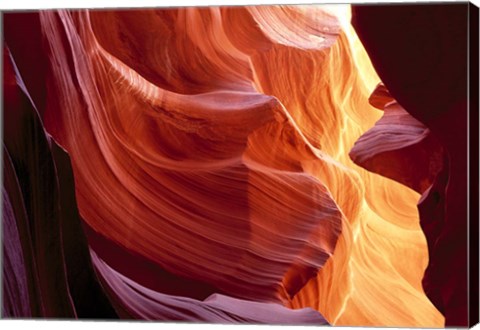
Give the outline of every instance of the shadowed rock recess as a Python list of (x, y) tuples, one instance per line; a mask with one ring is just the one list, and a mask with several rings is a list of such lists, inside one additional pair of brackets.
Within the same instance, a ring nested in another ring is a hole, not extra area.
[[(398, 32), (386, 24), (405, 10), (391, 10), (385, 6), (353, 8), (345, 5), (308, 5), (304, 6), (277, 6), (107, 10), (52, 10), (4, 14), (4, 87), (3, 288), (3, 318), (114, 318), (196, 322), (428, 327), (465, 324), (462, 273), (466, 271), (466, 251), (462, 244), (451, 245), (465, 235), (460, 161), (449, 132), (462, 128), (467, 102), (461, 85), (453, 88), (436, 75), (425, 82), (421, 54), (408, 49), (407, 36), (429, 34), (428, 27), (420, 33), (413, 27)], [(440, 21), (445, 14), (433, 4), (416, 17), (432, 15)], [(457, 77), (456, 72), (441, 69), (450, 59), (440, 57), (433, 70)], [(453, 27), (442, 45), (455, 47), (457, 32)], [(412, 71), (397, 72), (404, 58)]]

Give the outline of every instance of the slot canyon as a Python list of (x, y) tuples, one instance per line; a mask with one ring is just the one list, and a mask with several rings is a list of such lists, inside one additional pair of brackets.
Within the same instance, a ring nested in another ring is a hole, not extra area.
[(467, 325), (467, 128), (467, 5), (350, 6), (342, 5), (196, 7), (116, 10), (49, 10), (4, 13), (3, 80), (4, 101), (3, 188), (3, 318), (143, 319), (147, 320), (228, 323), (304, 324), (351, 326), (441, 327)]

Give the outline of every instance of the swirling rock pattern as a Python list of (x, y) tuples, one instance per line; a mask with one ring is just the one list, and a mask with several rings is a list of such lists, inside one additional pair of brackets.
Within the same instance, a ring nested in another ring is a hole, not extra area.
[(349, 154), (355, 163), (369, 170), (402, 183), (418, 192), (422, 193), (432, 185), (437, 175), (443, 167), (444, 159), (442, 146), (426, 126), (414, 118), (392, 98), (384, 85), (380, 83), (370, 97), (370, 103), (378, 109), (384, 110), (384, 115), (376, 124), (356, 141)]
[[(475, 241), (472, 232), (478, 232), (478, 211), (469, 212), (468, 204), (478, 205), (478, 186), (474, 182), (478, 175), (478, 164), (468, 168), (468, 152), (476, 153), (479, 146), (469, 149), (467, 140), (478, 141), (477, 137), (467, 136), (470, 127), (470, 134), (474, 134), (479, 119), (468, 122), (468, 115), (477, 116), (478, 103), (468, 92), (468, 83), (478, 81), (470, 78), (468, 66), (472, 66), (473, 73), (478, 62), (478, 48), (474, 46), (478, 39), (478, 9), (470, 3), (452, 5), (422, 6), (355, 7), (353, 24), (368, 52), (382, 80), (399, 103), (436, 138), (443, 150), (443, 160), (432, 185), (424, 191), (419, 208), (422, 226), (429, 242), (430, 261), (423, 280), (425, 291), (438, 309), (446, 316), (446, 326), (473, 326), (478, 318), (478, 281), (468, 281), (467, 265), (472, 261), (472, 278), (479, 277), (475, 265), (478, 260), (478, 248), (468, 245), (469, 239)], [(465, 31), (470, 31), (469, 21), (473, 26), (471, 40)], [(410, 23), (401, 29), (396, 28), (406, 20)], [(472, 253), (471, 260), (467, 259), (469, 249)], [(473, 56), (468, 60), (469, 50)], [(388, 35), (381, 31), (389, 31)]]
[[(59, 255), (54, 257), (63, 288), (56, 298), (48, 289), (48, 271), (42, 286), (29, 279), (29, 267), (49, 261), (23, 246), (32, 240), (18, 228), (24, 219), (13, 215), (15, 192), (4, 194), (5, 224), (12, 233), (4, 243), (9, 263), (4, 268), (9, 298), (5, 314), (14, 317), (38, 316), (95, 317), (87, 308), (94, 295), (105, 296), (103, 316), (139, 319), (226, 322), (440, 327), (445, 319), (424, 293), (422, 280), (432, 247), (426, 221), (421, 228), (416, 202), (427, 199), (446, 167), (442, 146), (432, 135), (430, 129), (400, 106), (381, 83), (350, 22), (350, 6), (306, 6), (225, 7), (127, 10), (42, 11), (37, 13), (6, 15), (6, 43), (18, 68), (4, 77), (4, 86), (21, 86), (36, 109), (37, 122), (48, 142), (38, 148), (53, 154), (57, 186), (41, 188), (32, 200), (42, 201), (41, 191), (56, 190), (64, 219), (59, 236), (45, 238)], [(28, 297), (28, 287), (45, 289), (56, 309), (47, 312), (33, 299), (28, 308), (20, 306), (13, 297)], [(11, 103), (4, 112), (13, 115), (25, 105)], [(91, 285), (92, 296), (82, 296), (79, 289)], [(441, 212), (441, 206), (427, 208), (419, 213)], [(32, 180), (37, 180), (36, 167), (27, 170)], [(25, 118), (11, 118), (6, 121), (21, 124)], [(32, 63), (38, 63), (38, 74), (32, 74)], [(43, 236), (41, 214), (37, 232)], [(88, 271), (80, 277), (83, 264)], [(13, 280), (12, 272), (22, 274)]]

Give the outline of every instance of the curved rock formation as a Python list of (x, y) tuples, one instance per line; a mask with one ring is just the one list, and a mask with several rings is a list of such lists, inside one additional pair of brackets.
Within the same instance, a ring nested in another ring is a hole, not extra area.
[[(419, 207), (422, 227), (428, 240), (430, 258), (423, 282), (426, 292), (437, 308), (445, 314), (447, 326), (467, 326), (469, 322), (468, 264), (467, 255), (470, 215), (473, 227), (478, 223), (478, 213), (473, 210), (471, 216), (466, 207), (472, 202), (474, 206), (479, 202), (473, 199), (478, 188), (472, 183), (472, 196), (467, 195), (468, 176), (476, 172), (467, 167), (468, 141), (468, 112), (476, 113), (475, 108), (468, 109), (469, 96), (467, 85), (469, 81), (468, 65), (479, 61), (474, 58), (468, 60), (469, 45), (468, 24), (470, 16), (475, 27), (475, 15), (478, 26), (478, 11), (469, 3), (460, 4), (428, 6), (355, 6), (353, 24), (367, 50), (380, 77), (397, 101), (438, 140), (444, 152), (441, 171), (423, 194)], [(478, 303), (472, 299), (472, 310), (478, 311)], [(472, 246), (473, 253), (479, 249)]]
[(9, 51), (4, 47), (4, 69), (3, 82), (5, 97), (4, 110), (5, 129), (3, 154), (4, 163), (3, 212), (3, 290), (5, 294), (2, 307), (2, 317), (92, 318), (110, 318), (116, 316), (95, 276), (90, 259), (88, 246), (82, 228), (75, 201), (72, 171), (69, 158), (44, 129), (35, 107)]
[[(45, 11), (33, 14), (9, 14), (6, 20), (6, 42), (18, 66), (18, 73), (38, 110), (45, 130), (70, 156), (74, 181), (65, 185), (74, 188), (79, 215), (74, 212), (70, 216), (83, 220), (83, 228), (67, 226), (67, 232), (51, 240), (71, 251), (74, 233), (86, 234), (88, 243), (79, 239), (79, 245), (90, 249), (90, 256), (82, 256), (84, 264), (92, 263), (101, 286), (119, 317), (139, 319), (230, 322), (439, 327), (445, 320), (424, 293), (421, 283), (430, 252), (415, 207), (441, 170), (441, 153), (424, 153), (438, 147), (428, 129), (402, 109), (381, 87), (370, 96), (380, 81), (350, 22), (349, 6), (257, 6), (137, 10)], [(66, 270), (63, 282), (68, 283), (76, 274), (74, 253), (55, 258)], [(385, 166), (385, 162), (407, 161), (406, 156), (418, 159), (418, 167)], [(11, 252), (12, 267), (20, 267), (22, 256)], [(30, 238), (12, 235), (12, 247)], [(42, 41), (28, 42), (26, 36), (40, 33)], [(25, 280), (22, 276), (10, 287), (23, 288)], [(31, 63), (39, 63), (38, 75), (31, 74)], [(69, 210), (75, 210), (71, 195), (65, 203)], [(14, 317), (29, 312), (15, 307)], [(72, 295), (79, 290), (65, 287)]]
[(369, 130), (356, 141), (349, 154), (355, 163), (371, 171), (390, 178), (407, 186), (420, 193), (425, 192), (433, 183), (437, 175), (443, 167), (444, 159), (442, 146), (426, 126), (414, 118), (393, 99), (384, 85), (380, 84), (371, 95), (370, 102), (374, 107), (384, 111), (382, 118)]

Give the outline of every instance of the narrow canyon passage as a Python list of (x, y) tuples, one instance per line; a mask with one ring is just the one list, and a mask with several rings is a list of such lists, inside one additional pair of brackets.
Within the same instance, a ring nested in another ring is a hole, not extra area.
[(6, 38), (14, 74), (25, 79), (25, 89), (48, 136), (66, 151), (71, 159), (77, 208), (89, 242), (91, 261), (102, 286), (120, 318), (219, 322), (308, 323), (354, 326), (443, 327), (445, 319), (423, 291), (422, 280), (429, 261), (428, 242), (420, 224), (418, 205), (445, 164), (442, 147), (427, 128), (396, 101), (382, 83), (351, 23), (350, 5), (309, 5), (305, 6), (275, 6), (116, 10), (42, 11), (37, 14), (42, 40), (43, 74), (33, 78), (27, 74), (29, 63), (28, 48), (14, 42), (15, 31)]

